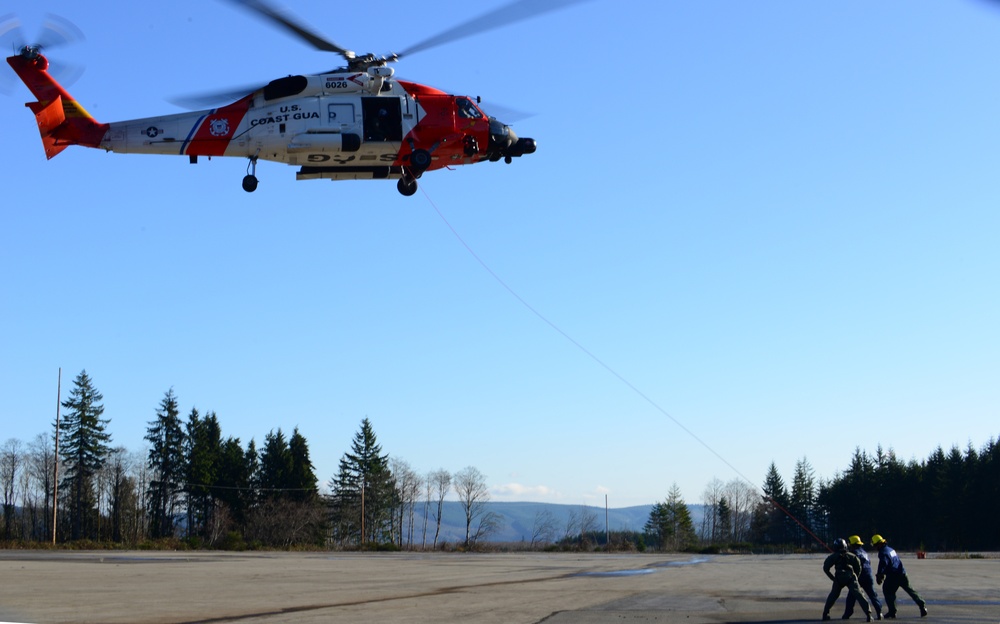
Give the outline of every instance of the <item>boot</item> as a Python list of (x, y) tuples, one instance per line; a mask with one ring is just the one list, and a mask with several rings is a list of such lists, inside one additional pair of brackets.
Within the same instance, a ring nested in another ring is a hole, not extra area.
[(919, 608), (921, 617), (926, 617), (928, 614), (928, 612), (925, 606), (926, 605), (920, 605)]

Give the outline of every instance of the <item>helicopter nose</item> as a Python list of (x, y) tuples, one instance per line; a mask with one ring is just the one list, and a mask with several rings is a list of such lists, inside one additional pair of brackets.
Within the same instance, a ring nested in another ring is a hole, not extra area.
[(489, 156), (493, 162), (503, 158), (509, 165), (513, 158), (536, 152), (537, 147), (535, 140), (530, 138), (519, 138), (510, 127), (491, 117)]
[(509, 150), (511, 156), (521, 156), (527, 154), (535, 153), (537, 146), (535, 140), (531, 138), (519, 138)]

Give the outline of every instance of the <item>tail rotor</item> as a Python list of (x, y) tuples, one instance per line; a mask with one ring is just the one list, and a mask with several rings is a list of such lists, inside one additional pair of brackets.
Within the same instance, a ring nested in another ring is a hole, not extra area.
[[(49, 73), (65, 85), (72, 85), (83, 73), (84, 69), (82, 65), (50, 59), (50, 52), (86, 39), (79, 28), (67, 19), (51, 14), (46, 14), (40, 33), (33, 41), (26, 36), (20, 20), (16, 15), (8, 14), (0, 18), (0, 50), (27, 58), (34, 58), (43, 53), (49, 62)], [(0, 91), (10, 94), (16, 82), (7, 71), (0, 71)]]

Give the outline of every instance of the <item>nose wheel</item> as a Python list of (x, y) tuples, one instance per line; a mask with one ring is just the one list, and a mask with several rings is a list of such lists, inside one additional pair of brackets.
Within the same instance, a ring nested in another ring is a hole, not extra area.
[(242, 189), (248, 193), (256, 191), (258, 184), (258, 180), (255, 174), (257, 159), (257, 155), (255, 155), (250, 157), (246, 176), (242, 179)]

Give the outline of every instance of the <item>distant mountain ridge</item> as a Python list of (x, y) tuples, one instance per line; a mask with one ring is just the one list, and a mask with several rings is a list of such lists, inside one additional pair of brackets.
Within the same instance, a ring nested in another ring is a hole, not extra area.
[[(602, 532), (607, 528), (611, 531), (634, 531), (641, 532), (649, 517), (653, 505), (644, 505), (606, 510), (602, 507), (564, 504), (525, 502), (488, 502), (485, 506), (485, 513), (493, 512), (503, 517), (503, 527), (488, 538), (488, 542), (530, 542), (537, 517), (547, 511), (555, 521), (555, 541), (563, 538), (567, 532), (567, 526), (572, 516), (581, 517), (585, 512), (597, 518), (594, 524), (597, 531)], [(442, 515), (441, 530), (438, 541), (453, 544), (464, 542), (465, 537), (465, 516), (461, 504), (456, 501), (445, 501)], [(416, 546), (424, 543), (424, 502), (415, 504), (413, 523), (414, 527), (412, 541)], [(433, 543), (435, 527), (434, 514), (435, 503), (431, 503), (427, 519), (426, 543), (429, 547)], [(703, 514), (702, 505), (688, 505), (696, 529), (700, 526)], [(478, 518), (473, 524), (473, 533), (478, 525)], [(579, 531), (578, 527), (571, 532), (575, 536)]]

